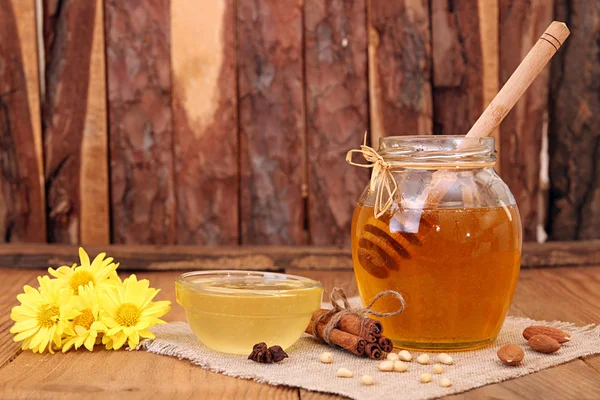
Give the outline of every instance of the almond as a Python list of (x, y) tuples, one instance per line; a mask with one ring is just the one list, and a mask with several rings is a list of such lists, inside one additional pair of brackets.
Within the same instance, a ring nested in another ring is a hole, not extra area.
[(523, 332), (523, 337), (528, 341), (532, 336), (539, 335), (545, 335), (550, 337), (556, 340), (560, 344), (570, 341), (572, 338), (572, 336), (556, 328), (549, 327), (545, 326), (528, 326)]
[(521, 347), (515, 344), (508, 344), (503, 346), (498, 350), (497, 354), (500, 360), (506, 365), (514, 366), (519, 364), (523, 360), (524, 356), (524, 352)]
[(559, 350), (561, 346), (558, 341), (551, 337), (546, 335), (539, 334), (533, 336), (529, 338), (528, 343), (531, 348), (536, 351), (543, 353), (553, 353)]

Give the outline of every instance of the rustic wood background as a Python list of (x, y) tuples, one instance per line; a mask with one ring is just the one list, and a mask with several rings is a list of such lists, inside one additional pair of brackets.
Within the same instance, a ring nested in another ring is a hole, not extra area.
[(499, 128), (499, 170), (518, 200), (527, 239), (579, 240), (600, 237), (600, 0), (4, 0), (0, 0), (0, 241), (100, 244), (283, 244), (348, 245), (352, 209), (368, 178), (368, 172), (345, 165), (344, 154), (361, 143), (363, 132), (369, 130), (371, 143), (383, 135), (464, 134), (553, 18), (566, 21), (573, 35)]

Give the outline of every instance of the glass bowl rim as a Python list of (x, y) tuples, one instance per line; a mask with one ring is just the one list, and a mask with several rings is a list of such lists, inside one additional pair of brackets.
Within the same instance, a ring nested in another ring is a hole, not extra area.
[(302, 283), (302, 287), (298, 288), (280, 290), (280, 292), (294, 292), (319, 288), (323, 289), (323, 284), (319, 281), (297, 275), (276, 272), (251, 270), (203, 270), (201, 271), (192, 271), (181, 274), (175, 279), (176, 283), (189, 288), (193, 290), (203, 292), (202, 286), (188, 280), (186, 278), (202, 276), (214, 276), (217, 278), (224, 278), (234, 276), (252, 276), (265, 279), (274, 278), (281, 281), (288, 280), (296, 281)]

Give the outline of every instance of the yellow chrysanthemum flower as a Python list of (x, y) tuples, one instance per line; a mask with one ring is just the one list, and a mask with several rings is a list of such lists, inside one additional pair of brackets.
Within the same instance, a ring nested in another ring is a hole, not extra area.
[(106, 331), (106, 325), (99, 320), (100, 307), (97, 290), (92, 284), (88, 285), (79, 287), (79, 294), (75, 298), (75, 304), (77, 309), (81, 314), (73, 319), (73, 334), (67, 337), (62, 349), (63, 353), (69, 350), (74, 346), (76, 350), (83, 345), (91, 352), (99, 337), (99, 334)]
[(23, 341), (22, 350), (30, 349), (34, 352), (43, 353), (47, 347), (49, 352), (53, 353), (52, 343), (58, 348), (61, 347), (63, 334), (69, 334), (73, 333), (70, 320), (77, 317), (80, 313), (73, 307), (73, 297), (70, 290), (61, 286), (57, 280), (51, 280), (48, 276), (38, 277), (39, 290), (27, 285), (23, 287), (25, 292), (16, 296), (21, 305), (13, 307), (11, 314), (11, 319), (16, 322), (9, 332), (16, 335), (13, 341)]
[(132, 275), (121, 284), (108, 286), (99, 293), (101, 308), (101, 320), (108, 328), (104, 334), (102, 340), (107, 349), (120, 349), (126, 341), (130, 348), (134, 348), (139, 344), (140, 338), (155, 338), (148, 328), (157, 324), (165, 324), (159, 318), (167, 313), (170, 309), (170, 301), (161, 301), (153, 302), (152, 299), (158, 294), (159, 290), (149, 288), (149, 281), (145, 279), (138, 281), (136, 275)]
[(79, 248), (79, 254), (81, 265), (73, 264), (73, 267), (62, 266), (56, 270), (52, 268), (48, 269), (49, 273), (60, 281), (64, 287), (70, 287), (77, 294), (80, 286), (85, 286), (91, 283), (97, 288), (103, 283), (120, 282), (116, 272), (119, 263), (113, 263), (114, 258), (110, 257), (105, 259), (106, 253), (99, 253), (91, 263), (90, 258), (83, 248)]

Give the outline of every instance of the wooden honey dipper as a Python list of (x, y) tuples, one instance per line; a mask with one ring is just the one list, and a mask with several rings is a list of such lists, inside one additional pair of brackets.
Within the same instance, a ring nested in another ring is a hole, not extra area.
[[(467, 138), (487, 137), (497, 128), (508, 113), (562, 45), (570, 33), (565, 23), (553, 21), (541, 36), (536, 43), (472, 127), (467, 134)], [(453, 183), (443, 171), (434, 172), (431, 182), (419, 197), (416, 203), (421, 205), (425, 208), (435, 208), (441, 201)], [(462, 150), (468, 148), (470, 144), (466, 141), (458, 148)]]
[[(489, 136), (499, 125), (527, 89), (562, 45), (570, 33), (565, 23), (554, 21), (548, 27), (511, 76), (481, 115), (466, 135), (467, 138), (479, 138)], [(409, 259), (411, 255), (411, 248), (421, 246), (423, 237), (431, 230), (432, 224), (424, 218), (420, 218), (418, 232), (391, 232), (387, 228), (387, 224), (377, 218), (371, 218), (365, 225), (364, 232), (359, 240), (358, 259), (362, 266), (372, 275), (382, 279), (388, 277), (390, 270), (398, 270), (403, 259)], [(453, 174), (441, 170), (433, 173), (431, 182), (426, 187), (416, 201), (414, 208), (436, 208), (450, 188), (454, 183)], [(473, 145), (465, 140), (457, 149), (464, 150)]]

